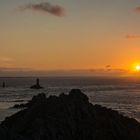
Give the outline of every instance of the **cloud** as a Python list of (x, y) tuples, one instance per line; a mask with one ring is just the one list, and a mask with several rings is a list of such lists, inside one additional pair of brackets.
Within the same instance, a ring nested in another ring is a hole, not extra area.
[(6, 57), (2, 57), (1, 56), (0, 61), (6, 63), (10, 63), (14, 61), (12, 58)]
[(14, 63), (14, 59), (13, 59), (9, 57), (0, 57), (0, 66), (7, 67), (12, 67)]
[(35, 4), (31, 3), (18, 7), (18, 10), (21, 11), (30, 10), (34, 11), (38, 11), (46, 13), (49, 13), (55, 16), (64, 16), (64, 8), (58, 5), (53, 5), (48, 2), (40, 2), (42, 3)]
[(128, 34), (124, 37), (127, 39), (140, 39), (140, 35), (134, 34)]
[(137, 6), (134, 10), (135, 12), (140, 13), (140, 5), (138, 8)]

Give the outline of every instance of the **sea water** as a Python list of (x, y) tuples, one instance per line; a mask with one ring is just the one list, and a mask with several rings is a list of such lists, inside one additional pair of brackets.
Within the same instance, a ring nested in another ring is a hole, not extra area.
[[(5, 117), (9, 116), (20, 110), (15, 109), (11, 108), (16, 104), (18, 104), (27, 102), (35, 95), (42, 92), (46, 94), (46, 96), (55, 95), (57, 96), (62, 93), (68, 94), (68, 93), (71, 89), (76, 88), (80, 89), (89, 97), (89, 101), (93, 104), (99, 104), (108, 108), (111, 108), (118, 111), (122, 114), (136, 119), (140, 122), (140, 78), (136, 77), (43, 77), (39, 78), (40, 80), (40, 84), (45, 88), (38, 90), (30, 89), (31, 85), (35, 84), (36, 78), (34, 77), (11, 77), (7, 78), (0, 78), (0, 121), (4, 120), (6, 118)], [(3, 88), (2, 87), (2, 83), (5, 82), (7, 87)]]

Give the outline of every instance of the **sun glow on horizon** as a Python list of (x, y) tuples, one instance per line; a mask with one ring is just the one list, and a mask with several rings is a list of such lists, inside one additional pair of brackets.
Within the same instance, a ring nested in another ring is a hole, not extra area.
[(135, 72), (140, 72), (140, 63), (134, 63), (132, 66), (132, 71)]
[(140, 65), (136, 65), (136, 68), (135, 66), (136, 71), (140, 71)]

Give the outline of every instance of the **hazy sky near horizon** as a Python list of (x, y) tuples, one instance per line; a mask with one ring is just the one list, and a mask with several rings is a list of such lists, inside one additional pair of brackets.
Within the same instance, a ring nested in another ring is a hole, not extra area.
[[(47, 0), (1, 0), (0, 3), (0, 67), (16, 67), (20, 68), (45, 69), (82, 69), (103, 68), (107, 65), (111, 65), (112, 68), (119, 68), (126, 69), (136, 62), (140, 63), (140, 0)], [(49, 12), (44, 12), (39, 9), (35, 9), (30, 5), (40, 4), (44, 2), (49, 2), (53, 6), (58, 5), (65, 11), (62, 16), (55, 15)], [(19, 10), (22, 6), (26, 10)]]

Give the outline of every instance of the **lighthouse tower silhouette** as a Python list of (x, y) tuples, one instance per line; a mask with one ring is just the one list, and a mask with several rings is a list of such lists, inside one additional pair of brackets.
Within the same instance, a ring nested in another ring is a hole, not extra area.
[(36, 80), (36, 84), (30, 87), (32, 89), (39, 89), (44, 88), (40, 86), (40, 81), (38, 77)]

